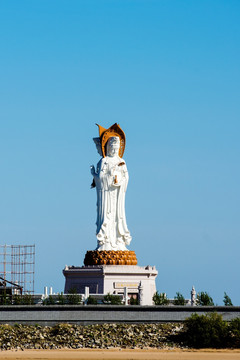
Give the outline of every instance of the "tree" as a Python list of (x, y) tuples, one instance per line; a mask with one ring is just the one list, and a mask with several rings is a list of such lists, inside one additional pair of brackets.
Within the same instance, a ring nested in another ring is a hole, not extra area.
[(183, 295), (179, 292), (176, 292), (176, 296), (174, 298), (174, 305), (185, 305), (185, 299)]
[(12, 304), (15, 305), (22, 305), (22, 296), (18, 294), (14, 294), (16, 295), (13, 295), (12, 300)]
[(223, 300), (224, 306), (233, 306), (233, 304), (230, 298), (226, 293), (225, 291), (224, 294), (224, 299)]
[(67, 303), (70, 305), (77, 305), (82, 303), (82, 296), (77, 294), (77, 290), (74, 288), (68, 291), (67, 299)]
[(104, 296), (104, 303), (112, 305), (122, 305), (122, 301), (120, 297), (121, 296), (115, 295), (113, 295), (109, 293), (108, 294)]
[(227, 346), (228, 340), (228, 323), (222, 319), (222, 316), (216, 313), (212, 313), (205, 315), (200, 315), (196, 314), (192, 314), (190, 318), (186, 319), (185, 325), (186, 327), (186, 331), (184, 334), (185, 340), (188, 346), (196, 348), (223, 348)]
[(87, 300), (87, 305), (97, 305), (97, 299), (90, 295)]
[(133, 297), (132, 295), (130, 298), (130, 305), (139, 305), (139, 303), (138, 299)]
[(201, 292), (197, 294), (197, 305), (204, 306), (214, 306), (214, 303), (212, 297), (206, 292)]
[(45, 300), (44, 298), (43, 305), (55, 305), (56, 303), (52, 295), (49, 295)]
[(0, 298), (0, 305), (11, 305), (11, 295), (8, 291), (7, 292), (5, 288), (2, 293), (1, 291)]
[(58, 304), (61, 305), (65, 305), (66, 303), (66, 301), (64, 297), (63, 292), (61, 292), (58, 296)]
[(158, 291), (154, 294), (153, 299), (153, 301), (155, 305), (168, 305), (169, 303), (169, 299), (168, 299), (166, 294), (164, 293), (158, 293)]

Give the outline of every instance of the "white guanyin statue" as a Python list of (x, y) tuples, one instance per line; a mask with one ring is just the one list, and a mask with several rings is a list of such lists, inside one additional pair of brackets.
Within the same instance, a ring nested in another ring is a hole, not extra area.
[(125, 146), (125, 135), (124, 133), (118, 124), (114, 124), (109, 129), (105, 129), (99, 125), (99, 133), (100, 137), (93, 139), (96, 145), (98, 152), (102, 157), (100, 161), (98, 162), (96, 171), (94, 166), (91, 166), (91, 173), (94, 179), (92, 186), (96, 186), (97, 194), (97, 229), (96, 233), (98, 245), (96, 250), (100, 251), (105, 250), (127, 250), (126, 245), (129, 245), (131, 241), (131, 236), (127, 226), (125, 212), (125, 195), (129, 177), (125, 161), (122, 158)]

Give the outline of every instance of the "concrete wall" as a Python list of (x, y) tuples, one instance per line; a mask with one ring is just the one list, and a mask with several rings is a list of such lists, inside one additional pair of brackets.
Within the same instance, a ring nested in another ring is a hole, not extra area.
[(0, 306), (0, 324), (8, 324), (13, 325), (17, 323), (35, 325), (35, 324), (51, 326), (60, 323), (65, 323), (80, 324), (84, 325), (98, 323), (147, 323), (170, 322), (179, 322), (183, 321), (193, 313), (204, 314), (214, 311), (222, 315), (224, 320), (230, 320), (240, 316), (240, 307), (207, 307), (175, 306), (116, 306), (106, 305), (92, 306), (74, 305), (70, 306), (66, 305), (42, 306)]

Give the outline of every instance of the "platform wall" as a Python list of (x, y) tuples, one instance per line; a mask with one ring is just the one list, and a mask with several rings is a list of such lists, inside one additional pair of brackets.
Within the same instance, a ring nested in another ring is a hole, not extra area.
[(230, 320), (240, 316), (240, 307), (207, 307), (175, 306), (113, 306), (109, 305), (87, 306), (82, 305), (78, 306), (71, 305), (71, 306), (64, 305), (64, 306), (57, 305), (51, 306), (29, 306), (0, 306), (0, 324), (8, 324), (13, 325), (17, 323), (24, 324), (32, 324), (47, 325), (51, 326), (60, 323), (67, 323), (87, 325), (97, 323), (147, 323), (170, 322), (182, 322), (193, 313), (203, 314), (215, 311), (223, 316), (223, 320)]

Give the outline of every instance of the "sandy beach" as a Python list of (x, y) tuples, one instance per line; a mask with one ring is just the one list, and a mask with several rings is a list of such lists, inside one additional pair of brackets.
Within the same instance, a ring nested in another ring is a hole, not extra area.
[(56, 359), (73, 360), (77, 359), (86, 360), (96, 360), (94, 359), (103, 360), (133, 360), (137, 359), (142, 360), (240, 360), (240, 350), (214, 350), (210, 349), (204, 350), (141, 350), (118, 349), (102, 350), (85, 349), (71, 350), (62, 349), (60, 350), (29, 350), (21, 351), (9, 350), (0, 352), (0, 359), (3, 360), (7, 359), (26, 360), (35, 359), (42, 360), (58, 360)]

